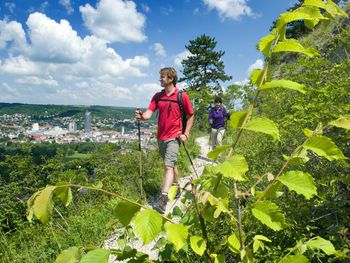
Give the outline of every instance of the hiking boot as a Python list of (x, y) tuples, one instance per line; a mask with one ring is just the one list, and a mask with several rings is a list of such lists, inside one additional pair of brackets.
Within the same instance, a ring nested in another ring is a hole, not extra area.
[(160, 213), (163, 214), (165, 213), (166, 207), (168, 201), (168, 197), (166, 193), (166, 196), (165, 194), (161, 194), (157, 202), (157, 203), (154, 204), (153, 208)]

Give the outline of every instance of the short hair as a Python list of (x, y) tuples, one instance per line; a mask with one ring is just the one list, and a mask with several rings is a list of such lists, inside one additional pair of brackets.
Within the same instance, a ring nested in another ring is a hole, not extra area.
[(166, 67), (161, 69), (160, 70), (159, 74), (165, 74), (168, 78), (172, 78), (173, 79), (172, 83), (175, 85), (177, 84), (178, 76), (177, 78), (177, 73), (175, 69), (171, 67)]
[(221, 98), (216, 96), (214, 99), (214, 103), (222, 103), (222, 99)]

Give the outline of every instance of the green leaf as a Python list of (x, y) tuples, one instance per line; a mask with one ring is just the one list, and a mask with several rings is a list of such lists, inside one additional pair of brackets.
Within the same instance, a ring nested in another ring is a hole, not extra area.
[(200, 256), (202, 256), (206, 248), (206, 244), (205, 240), (201, 237), (197, 236), (191, 236), (190, 239), (190, 243), (191, 247), (195, 253), (199, 255)]
[(306, 150), (302, 148), (298, 154), (294, 155), (291, 157), (284, 155), (283, 156), (284, 159), (286, 160), (290, 158), (289, 163), (289, 165), (302, 165), (308, 162), (310, 158), (307, 156), (307, 152)]
[(344, 115), (346, 116), (342, 116), (336, 120), (329, 122), (328, 124), (336, 127), (343, 128), (349, 130), (350, 130), (350, 115)]
[(176, 185), (172, 185), (169, 190), (168, 193), (168, 197), (169, 201), (173, 201), (174, 200), (177, 193), (178, 188), (180, 187)]
[(119, 201), (114, 211), (114, 214), (120, 223), (125, 227), (129, 225), (131, 220), (134, 216), (140, 209), (140, 207), (132, 203), (125, 201)]
[(302, 146), (304, 149), (312, 151), (318, 155), (326, 158), (330, 161), (335, 160), (347, 159), (340, 150), (330, 138), (320, 135), (319, 135), (309, 138)]
[(63, 186), (56, 185), (57, 187), (54, 192), (65, 204), (66, 207), (68, 207), (72, 200), (72, 192), (70, 187), (66, 186), (67, 187), (61, 187)]
[(303, 5), (304, 6), (313, 6), (318, 7), (324, 9), (325, 9), (325, 5), (322, 0), (304, 0)]
[(332, 16), (330, 17), (336, 18), (334, 17), (339, 16), (348, 17), (347, 13), (346, 13), (336, 4), (332, 1), (327, 0), (327, 3), (325, 5), (325, 10), (328, 11), (326, 12)]
[(256, 192), (256, 196), (260, 198), (271, 199), (278, 198), (284, 193), (282, 192), (276, 191), (280, 189), (282, 185), (279, 181), (275, 181), (269, 188), (266, 193), (262, 194), (264, 193)]
[(214, 150), (208, 153), (207, 157), (208, 157), (215, 160), (218, 158), (219, 154), (227, 149), (228, 149), (232, 146), (230, 145), (222, 145), (220, 146), (216, 146)]
[(79, 247), (70, 247), (70, 248), (63, 250), (58, 256), (55, 261), (55, 263), (74, 263), (78, 261), (81, 257), (81, 251)]
[(272, 34), (270, 34), (262, 38), (259, 42), (258, 47), (261, 52), (267, 57), (269, 56), (269, 54), (271, 47), (273, 43), (276, 38), (276, 36)]
[(228, 241), (228, 246), (229, 248), (233, 253), (240, 254), (241, 244), (240, 246), (240, 241), (236, 234), (234, 234), (230, 236), (229, 237), (227, 241)]
[(177, 252), (185, 245), (188, 234), (188, 230), (184, 225), (180, 224), (175, 224), (168, 222), (166, 222), (164, 226), (166, 231), (167, 237), (167, 238), (170, 242), (174, 244), (176, 252)]
[(317, 19), (321, 20), (328, 19), (322, 15), (318, 7), (312, 6), (302, 6), (290, 12), (286, 12), (280, 15), (278, 20), (276, 24), (276, 28), (279, 30), (283, 28), (287, 24), (293, 21), (300, 20), (310, 20)]
[(317, 51), (312, 48), (313, 47), (305, 48), (300, 44), (298, 40), (294, 39), (288, 39), (284, 41), (278, 43), (273, 50), (273, 53), (284, 52), (292, 52), (301, 53), (310, 57), (313, 57), (318, 55)]
[(314, 249), (319, 249), (321, 250), (328, 255), (332, 255), (336, 253), (336, 251), (332, 243), (329, 241), (321, 237), (317, 237), (316, 239), (309, 240), (309, 241), (305, 243), (309, 248)]
[(233, 129), (237, 129), (240, 128), (246, 115), (246, 112), (235, 112), (231, 114), (230, 117), (229, 123), (230, 125)]
[(243, 155), (234, 155), (228, 160), (227, 160), (220, 164), (216, 167), (218, 172), (222, 173), (223, 176), (226, 177), (235, 179), (237, 181), (242, 181), (246, 180), (244, 174), (249, 170), (248, 165)]
[(279, 231), (287, 226), (284, 216), (281, 211), (279, 207), (274, 203), (270, 201), (260, 201), (262, 202), (257, 202), (252, 210), (252, 213), (259, 221), (275, 231)]
[(280, 139), (280, 137), (278, 129), (275, 123), (272, 121), (266, 118), (262, 117), (256, 117), (258, 118), (251, 119), (244, 128), (245, 129), (257, 132), (261, 132), (269, 135), (273, 137), (274, 139), (279, 141)]
[(305, 93), (304, 86), (303, 84), (299, 84), (299, 83), (288, 80), (282, 79), (280, 80), (273, 80), (269, 82), (267, 82), (259, 89), (261, 90), (277, 88), (281, 88), (293, 90), (298, 91), (302, 93)]
[(225, 263), (225, 255), (223, 254), (210, 254), (210, 256), (214, 261), (214, 263)]
[(262, 235), (257, 235), (252, 239), (254, 239), (253, 246), (253, 250), (254, 254), (260, 247), (263, 252), (264, 250), (264, 243), (263, 241), (269, 242), (273, 242), (271, 240), (266, 237)]
[(52, 198), (53, 193), (56, 188), (56, 186), (47, 186), (47, 187), (40, 191), (35, 195), (35, 199), (33, 200), (32, 207), (34, 215), (37, 217), (40, 222), (44, 224), (48, 222), (50, 218), (52, 211), (53, 207)]
[(264, 71), (261, 69), (257, 69), (253, 70), (250, 76), (250, 80), (252, 83), (254, 85), (258, 87), (259, 87), (264, 83), (260, 83), (262, 82), (262, 79)]
[(289, 255), (285, 257), (280, 261), (278, 262), (280, 263), (307, 263), (309, 262), (307, 258), (305, 256), (301, 255)]
[(290, 171), (283, 174), (279, 177), (277, 179), (291, 190), (293, 190), (299, 194), (303, 195), (306, 199), (310, 199), (311, 198), (315, 195), (317, 195), (317, 189), (314, 181), (312, 177), (309, 173), (305, 173), (301, 171)]
[(135, 218), (134, 224), (133, 226), (135, 233), (136, 233), (141, 237), (145, 244), (149, 243), (156, 238), (161, 231), (162, 223), (163, 225), (163, 220), (159, 213), (151, 209), (145, 209), (144, 211), (138, 212)]
[(80, 263), (108, 263), (108, 259), (111, 252), (110, 250), (102, 249), (96, 249), (91, 251), (90, 251), (82, 257)]

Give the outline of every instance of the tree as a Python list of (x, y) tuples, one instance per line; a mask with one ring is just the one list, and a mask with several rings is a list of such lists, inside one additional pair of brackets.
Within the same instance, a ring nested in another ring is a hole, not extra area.
[(185, 81), (188, 85), (188, 92), (194, 103), (197, 112), (197, 116), (204, 116), (203, 113), (205, 112), (208, 105), (213, 99), (213, 95), (222, 95), (222, 89), (219, 82), (224, 82), (232, 79), (232, 77), (227, 75), (224, 70), (224, 63), (221, 59), (225, 53), (224, 51), (215, 51), (217, 41), (212, 37), (205, 35), (201, 35), (194, 40), (190, 40), (189, 44), (184, 47), (192, 54), (190, 56), (182, 61), (183, 70), (182, 73), (185, 76), (178, 81)]

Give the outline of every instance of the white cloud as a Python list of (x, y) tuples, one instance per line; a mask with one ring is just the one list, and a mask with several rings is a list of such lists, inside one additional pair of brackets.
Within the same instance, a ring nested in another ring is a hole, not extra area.
[(152, 47), (155, 52), (157, 56), (162, 57), (166, 57), (166, 52), (162, 44), (160, 43), (155, 43)]
[(23, 75), (36, 74), (40, 74), (41, 70), (39, 65), (33, 62), (22, 56), (18, 56), (16, 57), (10, 57), (6, 59), (3, 63), (0, 63), (0, 72), (4, 73), (13, 74)]
[(260, 59), (257, 59), (255, 62), (248, 67), (247, 74), (250, 75), (253, 70), (258, 69), (262, 69), (264, 66), (264, 61)]
[(136, 5), (133, 1), (113, 0), (102, 0), (96, 4), (98, 5), (95, 10), (89, 3), (84, 6), (80, 6), (80, 10), (86, 27), (96, 36), (110, 42), (126, 42), (130, 41), (139, 42), (145, 41), (146, 37), (143, 32), (143, 29), (145, 25), (146, 16), (136, 11)]
[(5, 20), (0, 20), (0, 49), (6, 48), (8, 44), (12, 42), (11, 47), (16, 51), (20, 49), (24, 49), (26, 44), (25, 33), (20, 23), (13, 21), (8, 22)]
[(184, 51), (180, 53), (175, 56), (174, 62), (176, 66), (181, 66), (182, 59), (183, 60), (187, 58), (187, 57), (191, 55), (191, 53), (187, 50), (185, 51)]
[(74, 8), (72, 7), (71, 2), (70, 0), (59, 0), (59, 4), (60, 4), (65, 7), (66, 10), (68, 14), (72, 14), (74, 12)]
[[(0, 77), (3, 83), (7, 83), (6, 87), (0, 85), (1, 99), (8, 102), (19, 101), (24, 101), (28, 103), (50, 103), (115, 105), (126, 106), (135, 105), (135, 100), (143, 101), (144, 97), (133, 93), (133, 88), (123, 83), (126, 79), (147, 76), (142, 70), (150, 65), (150, 61), (146, 56), (138, 55), (124, 59), (104, 40), (92, 35), (82, 39), (66, 20), (57, 22), (40, 13), (35, 13), (30, 15), (27, 22), (28, 32), (24, 31), (21, 24), (17, 22), (0, 21), (0, 46), (8, 52), (7, 56), (0, 58)], [(13, 45), (12, 52), (10, 52), (9, 45)], [(30, 43), (25, 39), (26, 32)], [(13, 96), (15, 90), (19, 92)], [(13, 51), (16, 45), (16, 52)]]
[(231, 19), (236, 20), (240, 18), (242, 16), (252, 16), (253, 12), (249, 6), (247, 5), (247, 1), (245, 0), (203, 0), (203, 2), (207, 5), (209, 9), (216, 9), (223, 20), (226, 19)]
[(22, 84), (39, 86), (43, 85), (50, 86), (58, 86), (58, 82), (50, 76), (46, 79), (35, 76), (27, 76), (25, 77), (14, 80), (16, 81), (13, 82), (17, 83)]
[(174, 8), (170, 5), (167, 6), (165, 7), (166, 6), (160, 7), (160, 12), (164, 15), (168, 16), (172, 14), (174, 12)]
[(58, 23), (41, 13), (36, 12), (30, 15), (27, 21), (27, 23), (29, 30), (29, 34), (31, 41), (31, 47), (27, 54), (34, 60), (59, 63), (75, 63), (80, 59), (84, 51), (82, 48), (82, 42), (81, 38), (77, 36), (77, 32), (73, 30), (68, 21), (63, 19)]

